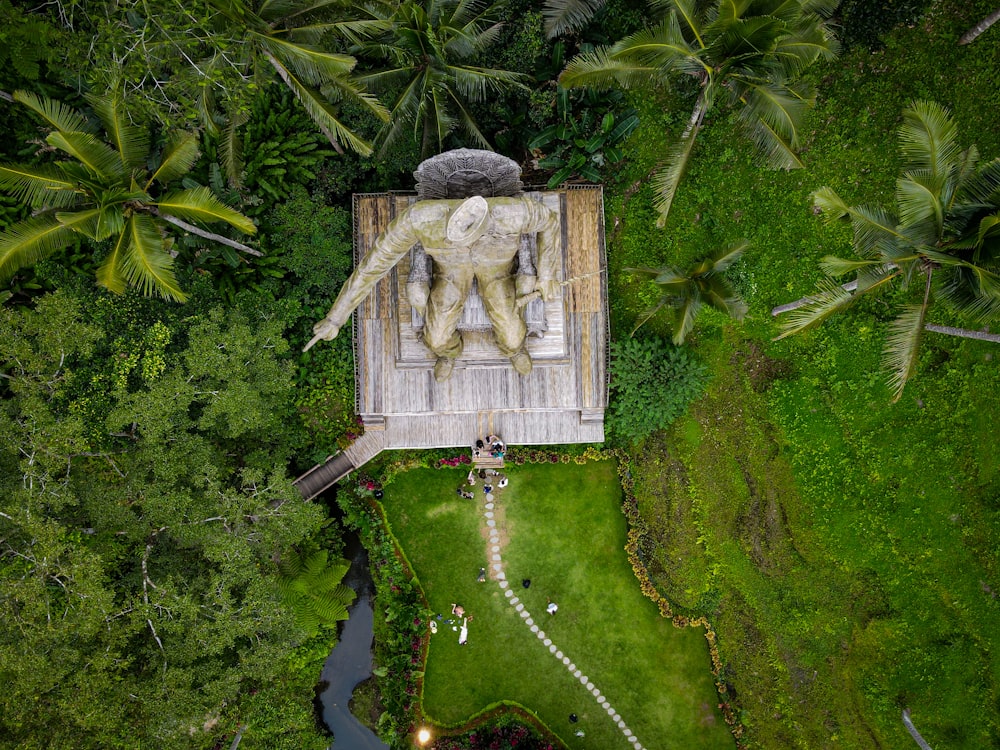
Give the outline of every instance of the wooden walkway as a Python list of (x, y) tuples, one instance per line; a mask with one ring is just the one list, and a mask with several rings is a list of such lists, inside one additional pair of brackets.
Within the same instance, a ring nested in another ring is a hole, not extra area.
[[(529, 337), (525, 344), (535, 363), (531, 375), (522, 378), (498, 351), (490, 331), (463, 331), (464, 349), (448, 382), (437, 383), (433, 376), (434, 355), (423, 346), (413, 326), (414, 316), (405, 297), (409, 257), (381, 280), (353, 316), (356, 377), (356, 408), (366, 434), (347, 450), (296, 480), (304, 496), (313, 497), (385, 449), (457, 447), (467, 449), (479, 438), (496, 433), (509, 445), (542, 445), (603, 442), (607, 389), (608, 308), (604, 238), (603, 192), (600, 186), (576, 186), (565, 189), (529, 194), (559, 214), (562, 231), (562, 299), (545, 302), (546, 333), (541, 338)], [(411, 193), (354, 195), (354, 246), (356, 263), (366, 253), (389, 222), (413, 200)]]

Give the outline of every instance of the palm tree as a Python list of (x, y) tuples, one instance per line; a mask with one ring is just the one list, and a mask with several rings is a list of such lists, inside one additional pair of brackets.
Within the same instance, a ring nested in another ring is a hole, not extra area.
[(666, 8), (666, 15), (658, 25), (635, 33), (613, 45), (577, 55), (559, 77), (566, 87), (588, 86), (598, 88), (645, 85), (669, 86), (679, 74), (695, 78), (699, 91), (690, 118), (680, 138), (667, 151), (664, 167), (654, 177), (659, 227), (664, 225), (707, 113), (721, 102), (738, 109), (738, 117), (745, 133), (771, 167), (789, 169), (803, 166), (795, 152), (799, 146), (799, 126), (803, 112), (813, 101), (813, 88), (797, 79), (804, 69), (820, 58), (834, 57), (838, 46), (822, 19), (837, 5), (837, 0), (746, 0), (742, 2), (686, 0), (665, 0), (651, 3), (654, 9)]
[(841, 286), (831, 279), (821, 282), (819, 290), (791, 312), (778, 339), (812, 328), (836, 312), (847, 308), (861, 298), (897, 284), (916, 287), (915, 302), (905, 305), (891, 325), (882, 356), (895, 402), (900, 398), (906, 383), (914, 373), (924, 330), (963, 335), (962, 330), (929, 325), (925, 319), (932, 302), (938, 298), (961, 315), (986, 323), (1000, 316), (1000, 158), (980, 165), (977, 147), (959, 150), (956, 126), (948, 111), (934, 102), (915, 102), (904, 112), (899, 134), (903, 173), (896, 181), (895, 212), (875, 206), (848, 206), (835, 191), (826, 186), (814, 193), (814, 202), (830, 222), (844, 218), (852, 223), (857, 260), (825, 256), (820, 266), (831, 277), (855, 272), (855, 282)]
[(460, 128), (476, 146), (487, 149), (491, 147), (470, 111), (470, 105), (517, 88), (527, 90), (523, 82), (529, 78), (519, 73), (473, 65), (468, 62), (496, 40), (501, 27), (495, 16), (502, 3), (489, 5), (478, 0), (405, 0), (401, 4), (381, 3), (370, 7), (373, 18), (386, 24), (386, 32), (353, 48), (360, 56), (384, 62), (385, 66), (359, 76), (358, 80), (374, 92), (388, 92), (394, 96), (388, 123), (380, 135), (383, 151), (410, 129), (424, 156), (443, 151), (448, 137)]
[(316, 635), (321, 625), (333, 625), (338, 621), (348, 619), (348, 607), (355, 599), (355, 592), (342, 582), (351, 562), (341, 559), (328, 561), (328, 553), (323, 549), (305, 557), (293, 553), (283, 558), (279, 564), (280, 577), (277, 586), (282, 599), (293, 612), (297, 622), (310, 637)]
[(151, 159), (148, 132), (128, 123), (121, 101), (116, 96), (88, 97), (106, 132), (107, 141), (98, 138), (82, 114), (56, 101), (18, 90), (13, 97), (34, 111), (53, 129), (45, 139), (50, 148), (69, 157), (44, 166), (0, 165), (0, 185), (33, 209), (33, 217), (9, 227), (0, 234), (0, 280), (70, 244), (78, 234), (97, 242), (110, 241), (110, 251), (97, 273), (98, 282), (113, 292), (121, 292), (128, 284), (182, 302), (185, 297), (172, 271), (172, 239), (165, 230), (167, 224), (256, 255), (261, 253), (241, 243), (203, 229), (189, 222), (224, 222), (247, 234), (256, 231), (251, 219), (221, 203), (205, 186), (164, 192), (162, 188), (187, 174), (199, 156), (196, 134), (178, 133), (161, 153)]
[(629, 268), (625, 270), (648, 275), (659, 289), (659, 299), (645, 311), (634, 329), (633, 333), (663, 308), (670, 308), (674, 310), (673, 341), (674, 345), (681, 345), (692, 328), (696, 317), (703, 305), (707, 304), (738, 320), (742, 320), (747, 311), (747, 306), (722, 274), (744, 253), (748, 243), (742, 241), (714, 251), (684, 271), (674, 267), (650, 268)]
[[(295, 95), (312, 119), (338, 152), (342, 153), (341, 142), (360, 155), (370, 155), (372, 145), (341, 121), (336, 102), (349, 101), (383, 121), (389, 116), (386, 108), (363, 88), (351, 74), (356, 64), (355, 58), (350, 55), (329, 51), (322, 46), (324, 39), (337, 38), (353, 43), (381, 27), (369, 20), (321, 20), (324, 14), (340, 11), (346, 4), (339, 0), (209, 0), (209, 5), (216, 12), (200, 41), (212, 50), (206, 59), (195, 62), (188, 58), (201, 92), (198, 102), (201, 118), (208, 129), (214, 130), (214, 91), (218, 84), (217, 77), (226, 82), (225, 71), (234, 69), (242, 82), (270, 80), (276, 75)], [(230, 122), (238, 128), (240, 121), (238, 113), (229, 113)], [(185, 43), (178, 42), (174, 46), (181, 50)]]

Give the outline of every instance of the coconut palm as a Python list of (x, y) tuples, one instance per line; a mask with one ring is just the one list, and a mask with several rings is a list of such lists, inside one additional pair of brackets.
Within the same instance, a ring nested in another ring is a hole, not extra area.
[(860, 299), (895, 285), (915, 290), (913, 303), (905, 304), (891, 325), (883, 354), (894, 401), (899, 399), (909, 378), (913, 375), (924, 330), (934, 330), (963, 336), (962, 330), (930, 326), (925, 319), (930, 306), (937, 298), (961, 315), (982, 323), (1000, 319), (1000, 158), (981, 165), (976, 146), (960, 151), (956, 126), (948, 111), (934, 102), (915, 102), (904, 113), (899, 135), (903, 174), (896, 180), (895, 211), (875, 206), (849, 206), (832, 188), (823, 187), (814, 194), (814, 202), (830, 222), (845, 218), (852, 223), (857, 260), (825, 256), (820, 265), (829, 276), (856, 274), (855, 282), (842, 286), (830, 278), (821, 283), (818, 291), (790, 313), (779, 339), (811, 328)]
[(164, 187), (186, 175), (199, 156), (197, 136), (189, 133), (177, 133), (162, 152), (150, 158), (150, 143), (147, 131), (129, 124), (122, 103), (116, 96), (88, 97), (106, 132), (106, 141), (98, 137), (82, 113), (56, 101), (18, 90), (13, 97), (34, 111), (53, 129), (45, 139), (50, 148), (68, 157), (47, 165), (0, 165), (0, 187), (10, 191), (33, 210), (33, 217), (9, 227), (0, 234), (0, 279), (9, 278), (13, 273), (72, 243), (80, 235), (109, 246), (109, 252), (97, 272), (98, 282), (112, 291), (121, 293), (128, 284), (181, 302), (185, 297), (172, 271), (172, 239), (166, 231), (167, 224), (259, 256), (259, 252), (241, 243), (203, 229), (189, 222), (224, 222), (247, 234), (256, 232), (251, 219), (221, 203), (206, 187), (164, 191)]
[(371, 72), (357, 76), (360, 82), (375, 93), (387, 92), (394, 97), (388, 122), (379, 135), (384, 150), (410, 130), (425, 156), (444, 151), (447, 138), (459, 128), (478, 148), (491, 148), (470, 110), (470, 105), (524, 86), (527, 76), (509, 71), (472, 65), (468, 62), (495, 41), (502, 25), (495, 19), (501, 3), (488, 4), (477, 0), (405, 0), (401, 3), (379, 3), (370, 7), (373, 19), (386, 23), (385, 33), (352, 49), (361, 57), (382, 63)]
[(694, 78), (699, 90), (690, 118), (680, 138), (669, 147), (664, 166), (654, 177), (659, 227), (665, 223), (678, 186), (690, 161), (696, 139), (707, 113), (720, 103), (736, 108), (742, 129), (771, 167), (789, 169), (802, 166), (796, 152), (800, 144), (799, 127), (804, 110), (813, 102), (813, 88), (798, 79), (802, 71), (818, 59), (835, 56), (837, 45), (823, 19), (837, 4), (837, 0), (746, 0), (742, 2), (686, 0), (660, 0), (651, 3), (653, 10), (666, 9), (665, 17), (655, 26), (636, 33), (611, 46), (576, 55), (559, 78), (566, 87), (586, 86), (600, 88), (643, 85), (670, 86), (680, 74)]
[[(368, 19), (330, 19), (328, 14), (340, 12), (346, 4), (341, 0), (208, 0), (215, 13), (200, 42), (211, 50), (207, 57), (196, 62), (188, 58), (201, 95), (198, 102), (203, 122), (210, 129), (214, 129), (213, 96), (219, 76), (225, 82), (227, 71), (235, 70), (242, 82), (271, 80), (276, 75), (295, 95), (315, 123), (339, 152), (342, 143), (363, 156), (371, 153), (371, 144), (344, 123), (338, 110), (338, 102), (349, 101), (383, 121), (388, 117), (387, 110), (376, 98), (367, 93), (351, 74), (357, 62), (353, 56), (325, 49), (325, 41), (339, 38), (345, 42), (356, 42), (380, 26)], [(230, 113), (230, 119), (238, 128), (239, 114)], [(182, 47), (182, 41), (171, 46)]]
[(693, 327), (696, 316), (705, 304), (715, 308), (738, 320), (742, 319), (747, 311), (747, 306), (722, 274), (746, 251), (747, 243), (743, 241), (717, 249), (685, 270), (670, 266), (659, 268), (630, 268), (626, 270), (650, 276), (659, 291), (660, 298), (641, 315), (633, 333), (663, 308), (672, 309), (674, 314), (673, 334), (672, 339), (675, 345), (681, 345)]

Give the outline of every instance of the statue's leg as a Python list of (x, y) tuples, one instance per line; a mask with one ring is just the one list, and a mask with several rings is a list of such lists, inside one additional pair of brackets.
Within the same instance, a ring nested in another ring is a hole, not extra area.
[(452, 265), (446, 270), (436, 268), (428, 302), (425, 324), (423, 330), (423, 339), (426, 346), (439, 357), (454, 359), (461, 355), (463, 347), (462, 337), (457, 330), (465, 302), (471, 288), (473, 277), (471, 265)]
[(488, 275), (480, 273), (478, 277), (480, 294), (493, 328), (499, 350), (505, 356), (510, 357), (515, 370), (522, 375), (530, 374), (532, 367), (531, 359), (524, 346), (526, 331), (526, 325), (516, 305), (516, 290), (514, 276), (501, 272)]

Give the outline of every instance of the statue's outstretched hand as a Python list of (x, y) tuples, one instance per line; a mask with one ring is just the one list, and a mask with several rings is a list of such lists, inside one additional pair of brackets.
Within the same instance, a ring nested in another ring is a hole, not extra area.
[(560, 298), (560, 282), (554, 279), (536, 280), (535, 288), (541, 295), (545, 302)]
[(339, 334), (340, 326), (335, 324), (328, 319), (324, 318), (313, 326), (314, 337), (304, 346), (303, 351), (307, 351), (316, 343), (320, 340), (332, 340)]

